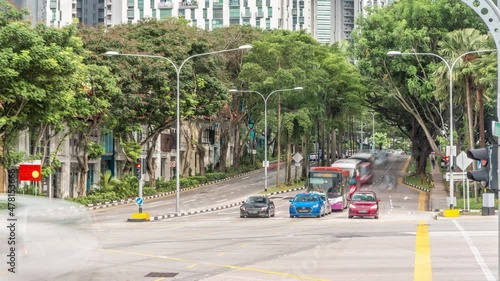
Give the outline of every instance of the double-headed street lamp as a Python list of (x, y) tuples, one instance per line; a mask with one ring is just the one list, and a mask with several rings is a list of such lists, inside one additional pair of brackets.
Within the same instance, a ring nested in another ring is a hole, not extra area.
[(264, 131), (265, 143), (264, 161), (265, 175), (265, 190), (267, 193), (268, 185), (268, 168), (269, 164), (267, 158), (267, 145), (268, 147), (267, 140), (268, 140), (267, 136), (268, 132), (267, 131), (267, 102), (270, 96), (275, 93), (279, 92), (290, 91), (303, 90), (303, 88), (301, 87), (296, 87), (294, 88), (277, 90), (273, 91), (268, 95), (265, 97), (264, 95), (257, 91), (249, 90), (244, 90), (230, 89), (229, 92), (234, 93), (238, 92), (245, 93), (254, 93), (258, 94), (263, 98), (264, 102), (265, 111), (264, 114), (265, 119), (264, 122), (265, 127)]
[(399, 51), (390, 51), (386, 54), (389, 56), (406, 55), (412, 55), (433, 56), (438, 58), (445, 63), (448, 69), (449, 77), (449, 90), (450, 124), (450, 160), (449, 164), (450, 180), (450, 209), (453, 209), (454, 204), (453, 200), (454, 196), (454, 191), (453, 172), (452, 168), (454, 164), (453, 161), (453, 154), (456, 152), (453, 147), (453, 88), (453, 69), (456, 63), (464, 56), (470, 54), (482, 53), (487, 52), (493, 52), (497, 50), (478, 50), (476, 51), (472, 51), (466, 52), (457, 57), (450, 66), (449, 62), (445, 59), (437, 54), (431, 53), (412, 53), (414, 52), (403, 53)]
[(180, 198), (179, 200), (180, 188), (180, 73), (182, 68), (187, 61), (193, 58), (203, 56), (216, 54), (233, 51), (250, 49), (253, 47), (250, 45), (244, 45), (237, 48), (217, 51), (198, 54), (193, 55), (185, 59), (179, 66), (174, 63), (171, 59), (162, 56), (154, 55), (132, 54), (124, 54), (113, 51), (106, 52), (106, 55), (111, 56), (125, 56), (138, 57), (153, 58), (165, 60), (169, 62), (174, 68), (176, 72), (177, 79), (176, 110), (176, 212), (179, 213)]

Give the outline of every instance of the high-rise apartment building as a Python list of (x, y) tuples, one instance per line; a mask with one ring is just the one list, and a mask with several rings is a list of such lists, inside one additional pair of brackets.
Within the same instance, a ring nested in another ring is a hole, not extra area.
[(116, 24), (133, 23), (145, 18), (153, 18), (160, 19), (168, 17), (181, 17), (190, 21), (192, 25), (207, 30), (233, 25), (250, 25), (265, 29), (279, 29), (296, 30), (305, 29), (321, 43), (332, 43), (337, 41), (350, 40), (350, 35), (354, 27), (355, 18), (363, 12), (363, 8), (367, 6), (384, 6), (387, 0), (10, 0), (18, 7), (27, 9), (34, 24), (43, 23), (49, 26), (60, 27), (71, 23), (76, 20), (81, 24), (91, 26), (101, 25), (111, 26)]

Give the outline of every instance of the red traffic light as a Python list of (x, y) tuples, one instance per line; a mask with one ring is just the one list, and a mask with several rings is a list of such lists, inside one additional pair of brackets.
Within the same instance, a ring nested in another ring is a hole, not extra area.
[(449, 162), (449, 156), (445, 156), (444, 159), (446, 162)]
[(141, 164), (140, 163), (136, 163), (136, 168), (140, 168), (141, 166)]

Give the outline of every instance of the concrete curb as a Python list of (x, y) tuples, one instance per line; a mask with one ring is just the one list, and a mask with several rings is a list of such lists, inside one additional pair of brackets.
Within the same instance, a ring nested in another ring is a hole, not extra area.
[(221, 206), (209, 208), (201, 210), (178, 213), (156, 216), (150, 218), (150, 221), (152, 221), (171, 218), (184, 216), (198, 214), (214, 211), (221, 210), (238, 206), (242, 203), (240, 202), (236, 202), (238, 203), (233, 203)]
[[(234, 207), (239, 206), (241, 205), (241, 201), (238, 202), (224, 205), (195, 211), (184, 212), (180, 213), (171, 214), (156, 216), (150, 218), (150, 221), (154, 221), (159, 220), (172, 218), (191, 215), (204, 213), (214, 211), (226, 209)], [(266, 195), (268, 196), (275, 195), (285, 193), (296, 191), (305, 189), (302, 187), (300, 188), (295, 188), (281, 191), (273, 192)]]
[(428, 189), (426, 189), (416, 185), (409, 183), (405, 181), (403, 181), (402, 184), (409, 188), (411, 188), (418, 191), (424, 191), (424, 192), (428, 193), (431, 191)]

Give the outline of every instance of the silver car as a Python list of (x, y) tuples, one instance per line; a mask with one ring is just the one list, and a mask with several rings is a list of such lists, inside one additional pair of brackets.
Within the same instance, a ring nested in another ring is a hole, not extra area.
[(323, 205), (325, 206), (324, 210), (324, 214), (322, 215), (327, 215), (332, 213), (331, 203), (329, 202), (327, 197), (325, 193), (315, 192), (310, 192), (313, 193), (318, 194), (320, 198), (324, 203)]

